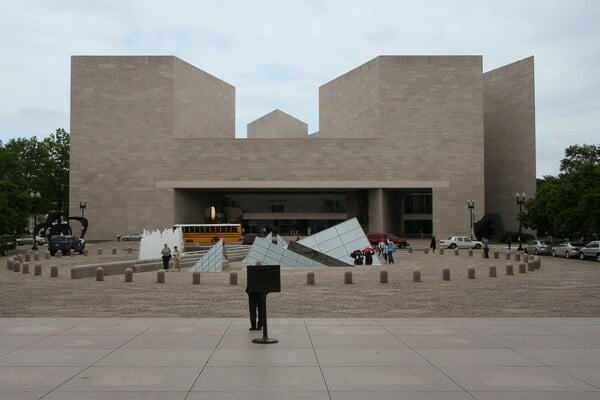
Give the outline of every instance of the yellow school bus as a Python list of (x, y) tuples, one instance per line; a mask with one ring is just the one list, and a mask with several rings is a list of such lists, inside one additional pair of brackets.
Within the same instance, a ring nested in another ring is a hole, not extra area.
[(222, 238), (225, 243), (236, 242), (242, 240), (243, 234), (241, 224), (178, 224), (173, 226), (173, 229), (181, 228), (183, 244), (207, 244)]

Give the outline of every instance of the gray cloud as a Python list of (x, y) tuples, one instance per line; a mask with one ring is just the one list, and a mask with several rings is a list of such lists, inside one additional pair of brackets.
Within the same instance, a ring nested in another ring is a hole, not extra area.
[(307, 122), (311, 132), (318, 130), (318, 87), (380, 54), (479, 54), (484, 56), (484, 70), (489, 70), (531, 55), (535, 55), (537, 115), (538, 176), (556, 173), (565, 145), (576, 143), (599, 143), (597, 110), (600, 105), (600, 83), (596, 70), (600, 60), (599, 1), (502, 1), (374, 1), (350, 4), (346, 1), (198, 1), (105, 0), (97, 2), (25, 0), (1, 3), (0, 50), (5, 57), (0, 78), (0, 140), (49, 132), (60, 126), (68, 129), (70, 56), (92, 54), (131, 54), (174, 55), (236, 86), (236, 129), (238, 137), (246, 134), (246, 124), (277, 108)]

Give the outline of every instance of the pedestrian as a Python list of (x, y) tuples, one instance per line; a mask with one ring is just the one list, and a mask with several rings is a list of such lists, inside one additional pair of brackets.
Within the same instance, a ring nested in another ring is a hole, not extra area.
[(436, 247), (436, 240), (435, 236), (432, 236), (432, 238), (430, 244), (430, 248), (432, 249), (432, 253), (435, 253)]
[(117, 242), (120, 242), (121, 237), (118, 233), (117, 238)]
[(382, 238), (378, 244), (377, 248), (378, 252), (378, 256), (382, 256), (382, 254), (383, 254), (385, 258), (386, 248), (385, 242), (384, 242)]
[(489, 258), (489, 241), (488, 239), (484, 237), (482, 240), (483, 244), (484, 258)]
[(365, 258), (365, 265), (372, 265), (373, 263), (373, 258), (374, 250), (370, 247), (363, 249), (363, 253)]
[(174, 260), (174, 268), (175, 270), (180, 271), (181, 267), (180, 266), (180, 262), (181, 256), (180, 251), (179, 251), (177, 246), (174, 246), (173, 256)]
[(511, 250), (512, 240), (512, 236), (509, 235), (506, 241), (507, 245), (508, 245), (508, 249), (509, 251)]
[[(257, 330), (261, 330), (263, 325), (262, 320), (262, 309), (263, 293), (259, 292), (250, 292), (246, 286), (246, 293), (248, 294), (249, 306), (250, 326), (249, 330), (252, 331)], [(254, 264), (257, 266), (261, 266), (262, 264), (259, 260)]]
[(171, 251), (167, 244), (165, 243), (163, 248), (161, 251), (162, 260), (163, 264), (163, 269), (168, 270), (169, 268), (169, 263), (171, 256)]
[(387, 247), (387, 263), (390, 264), (394, 264), (393, 254), (394, 248), (394, 244), (392, 240), (388, 238)]

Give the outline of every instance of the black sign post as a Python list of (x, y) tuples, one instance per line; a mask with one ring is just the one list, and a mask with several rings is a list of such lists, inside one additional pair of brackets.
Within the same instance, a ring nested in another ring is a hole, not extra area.
[(270, 338), (268, 336), (266, 301), (267, 294), (271, 292), (280, 292), (280, 265), (260, 265), (258, 266), (247, 266), (247, 280), (248, 292), (260, 293), (261, 297), (260, 316), (259, 320), (262, 321), (263, 336), (252, 341), (253, 343), (266, 344), (278, 343), (278, 339)]

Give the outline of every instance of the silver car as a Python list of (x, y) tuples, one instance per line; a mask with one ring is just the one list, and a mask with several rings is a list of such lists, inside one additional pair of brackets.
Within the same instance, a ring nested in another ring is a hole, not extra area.
[(577, 242), (563, 242), (556, 246), (552, 248), (552, 254), (554, 257), (561, 256), (566, 257), (564, 258), (579, 257), (580, 249), (585, 246), (583, 243)]
[(596, 261), (600, 261), (600, 241), (592, 241), (585, 246), (580, 249), (579, 257), (582, 261), (586, 258), (592, 258), (598, 260)]
[(143, 235), (144, 234), (138, 233), (129, 233), (127, 234), (122, 236), (121, 239), (123, 241), (139, 241), (142, 239)]
[(528, 254), (533, 254), (537, 255), (548, 254), (548, 255), (552, 254), (552, 242), (549, 241), (533, 240), (524, 247), (524, 252)]

